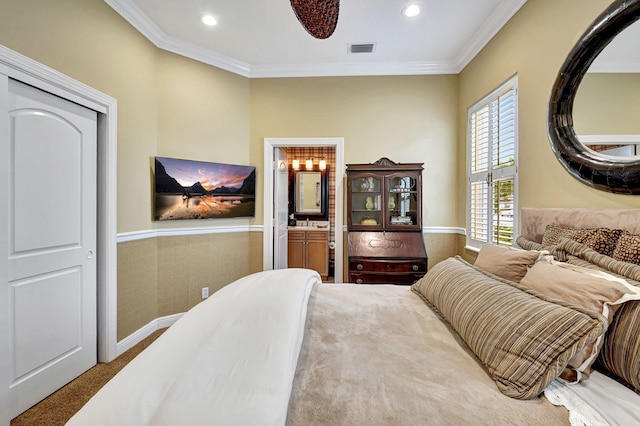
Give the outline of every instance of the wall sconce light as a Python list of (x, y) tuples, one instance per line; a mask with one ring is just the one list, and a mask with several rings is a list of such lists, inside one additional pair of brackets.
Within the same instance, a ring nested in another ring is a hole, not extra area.
[(294, 159), (292, 162), (292, 166), (294, 170), (298, 170), (300, 167), (300, 161), (298, 159)]
[(313, 161), (310, 157), (310, 159), (307, 159), (305, 163), (305, 166), (307, 170), (312, 170), (313, 168)]
[(319, 166), (320, 170), (325, 170), (326, 168), (326, 161), (323, 157), (319, 162)]

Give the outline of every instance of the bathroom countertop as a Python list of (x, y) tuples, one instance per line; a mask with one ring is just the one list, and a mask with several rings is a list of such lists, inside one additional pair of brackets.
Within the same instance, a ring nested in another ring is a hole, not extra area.
[(326, 226), (322, 227), (320, 227), (316, 225), (310, 225), (308, 226), (288, 226), (287, 228), (288, 230), (309, 231), (327, 231), (330, 229)]

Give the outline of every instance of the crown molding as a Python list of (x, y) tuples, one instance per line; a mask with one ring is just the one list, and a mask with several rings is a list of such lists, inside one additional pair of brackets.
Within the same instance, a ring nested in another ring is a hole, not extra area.
[(459, 71), (453, 62), (442, 61), (444, 62), (367, 62), (296, 64), (252, 65), (250, 77), (255, 78), (300, 77), (358, 76), (406, 75), (443, 74), (455, 74)]
[(231, 57), (215, 52), (192, 43), (186, 42), (167, 34), (146, 14), (131, 0), (103, 0), (135, 28), (139, 32), (157, 47), (164, 50), (238, 74), (245, 77), (249, 77), (250, 65)]
[(461, 72), (471, 61), (491, 40), (503, 27), (520, 9), (528, 0), (512, 0), (499, 3), (501, 4), (490, 14), (488, 18), (481, 27), (469, 40), (466, 46), (458, 57), (456, 62), (457, 66), (457, 72)]
[(249, 78), (310, 77), (343, 76), (421, 75), (432, 74), (457, 74), (465, 67), (524, 4), (527, 0), (512, 0), (500, 3), (477, 33), (473, 35), (457, 59), (432, 62), (413, 61), (407, 62), (360, 62), (338, 63), (276, 64), (253, 65), (202, 47), (193, 43), (183, 41), (166, 33), (145, 13), (131, 0), (104, 0), (109, 6), (126, 20), (139, 32), (158, 48)]

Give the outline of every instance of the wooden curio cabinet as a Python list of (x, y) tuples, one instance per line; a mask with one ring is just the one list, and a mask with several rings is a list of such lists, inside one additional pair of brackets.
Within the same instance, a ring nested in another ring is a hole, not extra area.
[(347, 198), (349, 240), (348, 244), (349, 256), (349, 282), (370, 284), (377, 283), (411, 284), (423, 276), (427, 270), (427, 256), (422, 233), (422, 163), (398, 164), (386, 158), (383, 158), (372, 164), (347, 164)]

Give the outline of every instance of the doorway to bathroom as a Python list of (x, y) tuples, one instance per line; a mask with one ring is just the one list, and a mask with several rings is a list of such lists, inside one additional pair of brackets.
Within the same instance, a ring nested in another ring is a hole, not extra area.
[[(298, 168), (305, 170), (307, 161), (311, 161), (312, 167), (318, 169), (321, 161), (326, 164), (327, 176), (327, 220), (310, 221), (323, 226), (326, 222), (329, 232), (328, 244), (329, 282), (343, 282), (343, 187), (344, 175), (343, 138), (266, 138), (264, 145), (265, 168), (264, 191), (265, 196), (264, 209), (263, 268), (267, 270), (285, 267), (287, 261), (281, 257), (286, 256), (286, 250), (282, 250), (283, 240), (286, 241), (287, 221), (282, 218), (289, 218), (291, 211), (290, 204), (293, 198), (287, 203), (282, 203), (283, 178), (283, 168), (289, 171), (293, 170), (294, 159)], [(286, 173), (287, 179), (291, 179), (294, 173)], [(285, 187), (294, 188), (289, 180)]]

